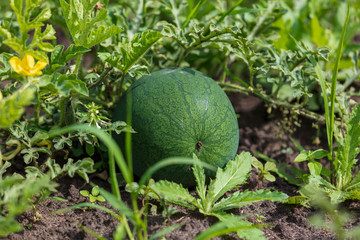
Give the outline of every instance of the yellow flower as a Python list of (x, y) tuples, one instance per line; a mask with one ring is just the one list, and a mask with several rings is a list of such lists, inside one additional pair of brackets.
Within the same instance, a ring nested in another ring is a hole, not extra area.
[(42, 74), (41, 70), (48, 64), (44, 61), (40, 60), (35, 65), (35, 61), (33, 56), (29, 54), (25, 54), (25, 55), (21, 61), (18, 57), (12, 57), (9, 61), (14, 71), (22, 75), (27, 76), (38, 76)]

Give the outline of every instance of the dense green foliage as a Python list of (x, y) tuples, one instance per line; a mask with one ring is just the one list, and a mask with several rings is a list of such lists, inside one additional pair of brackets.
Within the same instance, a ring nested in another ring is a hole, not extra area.
[[(223, 90), (256, 96), (264, 101), (270, 117), (277, 111), (284, 115), (280, 125), (282, 134), (291, 134), (300, 126), (302, 117), (313, 119), (316, 130), (313, 136), (317, 143), (322, 136), (327, 135), (328, 148), (311, 151), (298, 146), (301, 152), (296, 161), (307, 161), (308, 172), (287, 166), (276, 159), (271, 159), (277, 166), (252, 161), (262, 180), (275, 180), (270, 171), (294, 184), (298, 184), (301, 195), (290, 198), (288, 202), (320, 206), (311, 191), (325, 191), (325, 196), (331, 200), (320, 207), (335, 219), (338, 215), (331, 204), (349, 200), (359, 200), (360, 175), (357, 166), (360, 108), (354, 104), (359, 94), (360, 63), (359, 59), (360, 5), (359, 0), (275, 0), (271, 1), (229, 0), (139, 0), (135, 1), (83, 0), (11, 0), (0, 2), (0, 235), (4, 236), (21, 229), (15, 218), (55, 191), (55, 181), (65, 174), (72, 177), (76, 174), (88, 181), (88, 173), (109, 169), (112, 194), (100, 189), (100, 193), (119, 213), (102, 208), (121, 221), (113, 238), (148, 239), (147, 224), (148, 205), (138, 206), (139, 192), (134, 189), (133, 169), (130, 152), (131, 142), (127, 141), (124, 158), (116, 143), (110, 138), (112, 133), (127, 133), (126, 139), (136, 138), (133, 128), (124, 122), (111, 122), (111, 116), (115, 105), (127, 89), (142, 76), (171, 67), (187, 67), (203, 73), (216, 81)], [(223, 200), (219, 200), (224, 190), (214, 195), (214, 191), (232, 168), (233, 162), (217, 173), (216, 179), (209, 182), (208, 188), (198, 182), (199, 200), (197, 207), (207, 214), (220, 206), (224, 208), (233, 206), (230, 200), (239, 198), (250, 191), (238, 192)], [(157, 163), (146, 171), (137, 186), (143, 191), (151, 191), (149, 177), (163, 166), (195, 164), (192, 158), (172, 158)], [(197, 237), (203, 239), (254, 226), (228, 225), (242, 216), (218, 217), (220, 222)], [(131, 207), (122, 202), (116, 175), (120, 171), (131, 192)], [(163, 229), (151, 237), (160, 237), (179, 226), (175, 225)], [(345, 224), (335, 221), (333, 230), (339, 232), (338, 236), (346, 236), (339, 229)], [(195, 168), (195, 179), (201, 179), (199, 168)], [(160, 196), (160, 204), (173, 194)], [(198, 163), (210, 171), (212, 167), (202, 162)], [(223, 165), (227, 160), (212, 157)], [(219, 136), (219, 143), (231, 136)], [(25, 168), (16, 173), (15, 165)], [(189, 154), (195, 152), (193, 140)], [(58, 161), (58, 155), (64, 156), (64, 161)], [(323, 158), (330, 163), (321, 164)], [(84, 202), (92, 208), (96, 205)]]
[[(210, 78), (195, 70), (187, 68), (168, 68), (143, 77), (135, 82), (124, 95), (115, 109), (113, 121), (126, 121), (128, 116), (126, 109), (130, 107), (131, 125), (136, 132), (132, 137), (132, 154), (135, 174), (140, 176), (151, 166), (163, 159), (171, 157), (190, 157), (195, 153), (200, 160), (216, 167), (223, 167), (229, 160), (234, 158), (238, 148), (239, 136), (238, 125), (234, 110), (229, 100), (222, 89)], [(195, 185), (195, 180), (188, 166), (170, 166), (154, 174), (154, 179), (165, 179), (188, 185)], [(117, 135), (116, 139), (124, 145), (123, 135)], [(132, 104), (127, 107), (127, 103)]]

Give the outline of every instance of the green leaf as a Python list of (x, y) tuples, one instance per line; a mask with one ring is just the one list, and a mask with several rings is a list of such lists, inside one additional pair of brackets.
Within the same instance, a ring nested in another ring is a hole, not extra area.
[(328, 45), (328, 35), (330, 35), (326, 33), (328, 33), (321, 25), (320, 27), (319, 19), (316, 17), (318, 16), (312, 16), (311, 19), (311, 40), (315, 43), (316, 43), (318, 47), (322, 47)]
[[(26, 53), (33, 55), (36, 59), (44, 61), (48, 63), (48, 58), (45, 52), (50, 52), (55, 48), (47, 41), (55, 39), (55, 31), (49, 23), (44, 30), (44, 22), (51, 18), (51, 10), (48, 8), (42, 9), (41, 13), (37, 13), (35, 18), (32, 16), (34, 15), (33, 10), (38, 7), (40, 2), (39, 0), (27, 1), (11, 0), (10, 5), (13, 9), (17, 18), (17, 23), (19, 24), (20, 32), (20, 37), (9, 37), (3, 42), (12, 48), (16, 51), (22, 56)], [(34, 33), (30, 39), (28, 32), (34, 29)]]
[(11, 54), (7, 53), (1, 53), (0, 56), (0, 76), (6, 75), (10, 73), (11, 69), (11, 67), (9, 61), (12, 56)]
[(88, 191), (86, 190), (81, 190), (80, 193), (82, 196), (87, 197), (90, 195)]
[(93, 156), (95, 152), (95, 146), (92, 144), (85, 143), (86, 151), (86, 152), (89, 156)]
[(50, 155), (51, 155), (52, 152), (47, 148), (45, 147), (35, 148), (37, 147), (29, 147), (31, 148), (26, 148), (21, 151), (22, 154), (24, 154), (23, 158), (25, 163), (28, 164), (35, 160), (39, 158), (39, 153), (44, 153)]
[(96, 197), (97, 201), (104, 202), (107, 200), (101, 195), (100, 195)]
[(265, 179), (271, 182), (275, 182), (276, 180), (275, 176), (274, 176), (269, 173), (267, 174), (265, 174), (264, 177)]
[[(0, 184), (0, 194), (1, 198), (0, 209), (0, 236), (6, 236), (12, 232), (21, 230), (22, 226), (17, 223), (16, 217), (32, 207), (35, 196), (39, 201), (49, 196), (49, 193), (56, 191), (57, 184), (51, 181), (49, 176), (45, 174), (39, 174), (39, 170), (36, 172), (26, 172), (26, 176), (22, 176), (18, 174), (7, 175), (6, 177), (1, 179)], [(6, 206), (6, 213), (5, 215), (2, 209)]]
[(88, 38), (88, 42), (85, 44), (84, 45), (85, 47), (90, 48), (95, 45), (121, 32), (122, 30), (120, 27), (116, 26), (104, 27), (106, 26), (99, 26), (98, 28), (94, 29), (92, 29)]
[(99, 193), (99, 187), (98, 186), (94, 186), (92, 189), (91, 193), (93, 196), (97, 196)]
[(231, 190), (237, 186), (241, 184), (246, 180), (251, 169), (251, 161), (252, 157), (250, 153), (246, 152), (242, 152), (242, 153), (236, 156), (234, 160), (228, 162), (224, 169), (218, 168), (215, 179), (210, 182), (208, 193), (206, 197), (207, 201), (213, 204), (225, 193)]
[[(157, 182), (152, 185), (151, 184), (152, 191), (153, 190), (162, 197), (165, 201), (186, 207), (193, 210), (195, 209), (194, 204), (196, 204), (196, 198), (191, 195), (187, 189), (186, 189), (180, 184), (175, 183), (166, 181), (164, 180), (160, 180), (162, 181)], [(159, 198), (154, 194), (150, 194), (150, 196), (154, 198)]]
[(262, 168), (264, 168), (263, 164), (258, 160), (254, 157), (252, 159), (252, 167), (253, 165), (256, 169), (265, 170)]
[(19, 90), (14, 93), (11, 95), (3, 99), (2, 95), (0, 90), (0, 129), (5, 129), (9, 127), (24, 114), (24, 107), (30, 105), (33, 98), (34, 98), (36, 89), (32, 87), (28, 88), (24, 89), (26, 90)]
[(55, 137), (53, 140), (54, 144), (55, 142), (54, 146), (56, 150), (60, 150), (64, 148), (65, 144), (70, 147), (72, 146), (72, 140), (67, 137), (66, 137), (63, 135), (59, 137)]
[(55, 85), (57, 89), (58, 89), (61, 96), (65, 96), (68, 97), (72, 91), (73, 92), (78, 93), (82, 95), (88, 96), (89, 94), (88, 90), (85, 83), (81, 80), (77, 79), (75, 74), (70, 74), (72, 75), (61, 75), (56, 81)]
[(50, 58), (51, 64), (50, 66), (52, 71), (54, 71), (64, 66), (67, 62), (71, 60), (75, 57), (86, 53), (90, 51), (91, 50), (82, 46), (77, 46), (73, 44), (72, 44), (65, 50), (67, 51), (63, 52), (64, 47), (63, 45), (59, 45), (55, 46), (54, 50), (52, 53)]
[(287, 195), (281, 192), (266, 190), (262, 189), (255, 192), (250, 191), (246, 190), (244, 192), (238, 191), (234, 193), (229, 197), (228, 198), (224, 198), (220, 201), (215, 204), (212, 209), (212, 212), (221, 212), (229, 209), (242, 207), (248, 205), (249, 205), (255, 202), (268, 200), (271, 201), (281, 201), (287, 199), (288, 197)]
[(60, 0), (60, 3), (66, 23), (75, 44), (82, 47), (90, 48), (103, 41), (121, 32), (122, 30), (120, 27), (113, 25), (109, 27), (103, 25), (99, 25), (106, 17), (108, 14), (107, 10), (103, 8), (94, 16), (92, 15), (94, 7), (97, 1), (95, 0), (88, 1), (82, 0), (73, 0), (69, 3), (64, 0)]
[(320, 159), (328, 156), (329, 152), (327, 150), (319, 149), (314, 151), (311, 154), (314, 159)]
[(121, 56), (112, 56), (111, 58), (107, 58), (106, 61), (115, 67), (127, 73), (142, 57), (162, 36), (160, 32), (152, 30), (147, 30), (143, 32), (135, 34), (131, 42), (123, 42), (120, 46), (120, 50)]
[(80, 176), (87, 182), (89, 182), (88, 173), (92, 173), (95, 172), (94, 167), (93, 169), (94, 164), (93, 160), (89, 158), (85, 158), (81, 160), (77, 160), (74, 164), (73, 159), (69, 158), (67, 163), (62, 167), (58, 164), (56, 163), (54, 159), (52, 159), (48, 160), (46, 164), (49, 168), (50, 172), (52, 180), (53, 179), (64, 174), (68, 174), (70, 177), (74, 177), (75, 173), (76, 173)]
[(303, 187), (300, 191), (300, 193), (309, 198), (313, 200), (317, 198), (320, 191), (322, 191), (326, 192), (328, 196), (329, 196), (332, 203), (335, 204), (342, 202), (346, 200), (345, 197), (346, 197), (345, 192), (339, 190), (333, 185), (318, 175), (310, 175), (308, 178), (308, 183), (305, 185)]
[(98, 199), (96, 197), (90, 194), (89, 197), (90, 202), (92, 203), (96, 201)]
[(223, 214), (214, 214), (214, 216), (218, 218), (220, 222), (215, 224), (206, 230), (195, 238), (196, 240), (203, 239), (210, 239), (219, 236), (227, 234), (233, 232), (237, 232), (238, 236), (241, 238), (253, 240), (263, 240), (267, 239), (263, 236), (263, 232), (255, 225), (247, 221), (243, 220), (244, 216), (238, 216), (230, 214), (226, 214), (222, 213)]
[(206, 188), (205, 182), (206, 178), (203, 167), (199, 164), (199, 160), (195, 154), (193, 154), (193, 159), (195, 163), (193, 166), (193, 171), (197, 184), (196, 189), (197, 193), (202, 201), (205, 200), (206, 192), (207, 186)]
[(6, 39), (10, 39), (12, 36), (11, 32), (4, 28), (0, 26), (0, 36), (2, 36), (6, 41)]
[(89, 92), (85, 83), (77, 78), (75, 74), (65, 75), (63, 75), (57, 72), (53, 73), (55, 74), (49, 75), (45, 75), (40, 78), (39, 85), (41, 88), (46, 89), (52, 92), (57, 93), (61, 96), (68, 97), (69, 97), (71, 93), (76, 93), (87, 96), (89, 95)]
[[(344, 140), (337, 139), (338, 144), (339, 146), (336, 153), (335, 164), (335, 168), (337, 172), (337, 177), (338, 181), (341, 185), (345, 187), (351, 182), (352, 178), (352, 168), (357, 161), (356, 158), (360, 151), (359, 147), (360, 143), (360, 124), (359, 126), (360, 118), (360, 104), (357, 104), (352, 110), (352, 112), (346, 124), (346, 131), (344, 135)], [(355, 186), (354, 183), (353, 181), (352, 186)]]
[[(291, 184), (295, 185), (300, 186), (302, 182), (298, 179), (302, 177), (306, 172), (297, 168), (293, 166), (289, 166), (288, 164), (282, 164), (277, 162), (276, 165), (276, 169), (272, 171), (277, 174), (280, 177)], [(255, 155), (264, 160), (268, 162), (276, 162), (276, 160), (258, 152), (253, 152)]]
[(277, 168), (275, 163), (271, 162), (266, 162), (264, 168), (265, 171), (276, 171)]
[(304, 151), (300, 152), (294, 160), (294, 162), (300, 162), (309, 160), (309, 156), (308, 151)]
[(305, 196), (292, 196), (287, 199), (282, 201), (282, 202), (286, 204), (290, 204), (301, 205), (308, 208), (309, 206), (308, 201), (309, 203), (309, 198)]
[(315, 175), (320, 175), (321, 173), (322, 167), (321, 163), (317, 162), (309, 162), (308, 165), (309, 171), (310, 169), (310, 174)]

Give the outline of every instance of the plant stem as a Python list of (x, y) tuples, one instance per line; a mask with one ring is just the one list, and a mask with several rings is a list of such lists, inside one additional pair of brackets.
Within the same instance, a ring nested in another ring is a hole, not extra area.
[(34, 111), (35, 124), (38, 126), (39, 126), (39, 122), (40, 110), (40, 103), (36, 104), (35, 103), (34, 109), (35, 113)]
[(59, 126), (61, 126), (61, 127), (65, 125), (66, 108), (68, 101), (68, 97), (65, 97), (60, 100), (60, 117)]
[(80, 64), (81, 66), (82, 60), (82, 55), (78, 55), (77, 57), (75, 69), (74, 71), (78, 79), (80, 76), (81, 68)]
[[(236, 90), (239, 92), (249, 94), (253, 94), (259, 97), (269, 103), (272, 104), (290, 109), (297, 113), (298, 114), (317, 121), (323, 123), (325, 123), (325, 117), (322, 115), (313, 112), (295, 105), (293, 105), (287, 102), (281, 101), (277, 99), (275, 99), (261, 93), (259, 90), (255, 89), (252, 92), (249, 88), (245, 88), (236, 84), (228, 83), (217, 83), (221, 86), (224, 87), (228, 87)], [(338, 121), (335, 122), (338, 123)]]
[(90, 89), (91, 89), (97, 86), (103, 82), (106, 78), (107, 77), (109, 72), (114, 69), (112, 68), (106, 68), (102, 73), (96, 82), (92, 84), (87, 88)]
[(77, 94), (73, 96), (81, 100), (83, 100), (89, 102), (93, 102), (106, 108), (109, 108), (109, 106), (106, 102), (99, 100), (98, 99), (83, 95), (79, 94)]

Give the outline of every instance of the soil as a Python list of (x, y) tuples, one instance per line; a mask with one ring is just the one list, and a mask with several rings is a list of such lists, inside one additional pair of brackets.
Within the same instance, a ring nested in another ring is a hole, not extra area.
[[(83, 202), (88, 200), (78, 192), (85, 189), (90, 190), (91, 186), (79, 177), (72, 178), (64, 177), (59, 181), (58, 191), (52, 195), (63, 198), (68, 202), (59, 201), (50, 198), (37, 205), (37, 209), (41, 216), (38, 220), (33, 221), (34, 211), (29, 211), (18, 217), (18, 221), (24, 226), (24, 231), (10, 235), (6, 239), (14, 240), (27, 239), (60, 239), (64, 240), (87, 239), (96, 239), (79, 227), (81, 224), (107, 239), (111, 239), (119, 222), (115, 218), (104, 212), (96, 209), (80, 209), (69, 211), (59, 214), (51, 214), (52, 211)], [(281, 162), (294, 165), (293, 160), (298, 151), (290, 139), (290, 135), (306, 149), (318, 148), (313, 142), (316, 136), (316, 130), (312, 126), (312, 122), (306, 119), (301, 119), (301, 126), (291, 134), (281, 128), (284, 117), (275, 110), (269, 115), (267, 105), (256, 97), (238, 94), (231, 94), (229, 96), (239, 117), (240, 144), (238, 152), (245, 151), (258, 151)], [(264, 201), (234, 210), (233, 213), (240, 215), (249, 214), (247, 220), (256, 224), (258, 219), (256, 215), (263, 216), (261, 220), (267, 227), (263, 229), (264, 236), (269, 239), (335, 239), (334, 235), (326, 229), (316, 229), (308, 221), (308, 217), (316, 212), (315, 210), (296, 205), (289, 205), (276, 202)], [(180, 207), (176, 207), (179, 212), (173, 215), (168, 220), (159, 213), (148, 217), (148, 231), (150, 235), (167, 226), (180, 223), (180, 227), (166, 235), (166, 239), (183, 240), (193, 239), (217, 221), (214, 217), (206, 217), (195, 211), (191, 211)], [(297, 195), (298, 188), (278, 177), (274, 183), (264, 181), (261, 188), (271, 189), (283, 192), (291, 196)], [(256, 190), (258, 186), (258, 177), (253, 169), (247, 182), (242, 189)], [(110, 184), (93, 174), (90, 181), (110, 191)], [(359, 205), (355, 203), (349, 203), (349, 209), (354, 212), (359, 212)], [(227, 236), (218, 237), (213, 239), (239, 239), (236, 235), (231, 234)], [(129, 195), (122, 189), (122, 196), (126, 200)], [(98, 202), (100, 205), (110, 207), (107, 203)], [(295, 126), (286, 126), (293, 132)], [(305, 169), (303, 165), (297, 163), (298, 167)]]

